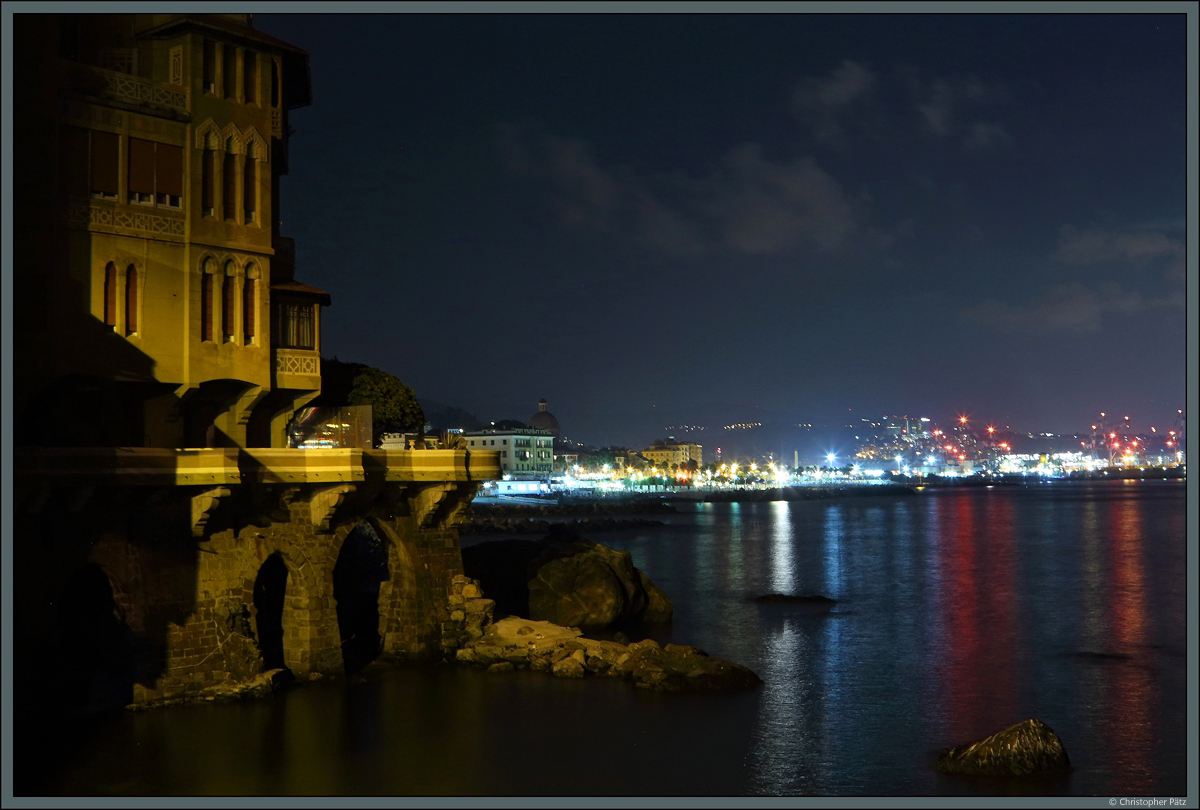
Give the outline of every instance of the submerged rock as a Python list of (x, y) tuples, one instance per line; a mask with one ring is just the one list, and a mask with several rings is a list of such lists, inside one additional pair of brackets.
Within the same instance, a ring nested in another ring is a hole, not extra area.
[(558, 625), (602, 629), (638, 623), (665, 623), (671, 619), (671, 600), (634, 566), (629, 553), (591, 542), (567, 530), (556, 530), (541, 540), (511, 540), (486, 542), (462, 549), (463, 564), (466, 575), (479, 581), (485, 593), (495, 600), (495, 613), (526, 617), (532, 620), (547, 621)]
[(953, 773), (988, 776), (1023, 776), (1063, 771), (1070, 768), (1069, 758), (1060, 740), (1053, 730), (1037, 719), (1029, 719), (975, 742), (950, 748), (942, 752), (935, 765), (936, 770)]
[(579, 629), (562, 627), (548, 622), (511, 617), (495, 622), (482, 637), (457, 652), (460, 662), (491, 669), (501, 661), (517, 667), (549, 672), (557, 677), (580, 678), (591, 676), (624, 678), (637, 687), (661, 691), (718, 692), (738, 690), (758, 685), (761, 681), (755, 673), (741, 665), (711, 656), (696, 647), (672, 644), (662, 646), (649, 639), (626, 645), (618, 642), (583, 638)]

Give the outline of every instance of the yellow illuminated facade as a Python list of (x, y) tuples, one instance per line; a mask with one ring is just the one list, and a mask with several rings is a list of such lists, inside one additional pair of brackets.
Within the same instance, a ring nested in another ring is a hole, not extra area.
[(672, 465), (684, 465), (691, 461), (695, 461), (697, 465), (702, 464), (702, 446), (694, 443), (663, 441), (657, 441), (650, 447), (640, 452), (642, 456), (658, 465), (663, 465), (668, 467)]
[(294, 279), (294, 246), (279, 231), (279, 180), (287, 171), (288, 114), (311, 100), (307, 53), (255, 30), (247, 14), (19, 15), (14, 15), (14, 188), (15, 414), (22, 443), (43, 446), (226, 447), (284, 447), (286, 425), (295, 410), (319, 394), (319, 313), (329, 296)]

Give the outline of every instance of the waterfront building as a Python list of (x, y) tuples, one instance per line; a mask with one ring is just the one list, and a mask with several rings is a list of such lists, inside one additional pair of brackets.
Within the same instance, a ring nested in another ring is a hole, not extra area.
[(17, 61), (21, 68), (14, 98), (15, 187), (21, 189), (15, 214), (15, 409), (23, 442), (39, 446), (283, 447), (291, 414), (319, 393), (320, 312), (331, 297), (295, 278), (293, 242), (280, 232), (279, 186), (288, 169), (289, 113), (311, 101), (307, 53), (255, 30), (244, 14), (18, 15)]
[(499, 452), (500, 475), (513, 478), (542, 479), (548, 478), (553, 470), (553, 444), (554, 436), (552, 432), (531, 427), (510, 427), (510, 428), (467, 431), (462, 434), (468, 450), (490, 451)]
[(696, 443), (684, 442), (677, 442), (671, 437), (667, 439), (655, 441), (652, 446), (641, 451), (642, 456), (653, 463), (669, 467), (673, 465), (682, 466), (693, 460), (697, 466), (702, 465), (702, 446)]
[[(310, 102), (308, 55), (255, 29), (246, 14), (15, 14), (14, 26), (14, 348), (13, 605), (14, 689), (19, 709), (51, 703), (67, 714), (268, 686), (275, 672), (303, 678), (340, 673), (374, 658), (437, 659), (450, 655), (469, 629), (461, 609), (465, 585), (456, 529), (481, 480), (500, 475), (496, 454), (451, 443), (373, 450), (360, 438), (320, 433), (288, 447), (288, 423), (320, 392), (320, 315), (330, 296), (296, 278), (292, 242), (280, 233), (279, 180), (288, 171), (289, 112)], [(339, 419), (338, 430), (353, 434), (351, 419)]]

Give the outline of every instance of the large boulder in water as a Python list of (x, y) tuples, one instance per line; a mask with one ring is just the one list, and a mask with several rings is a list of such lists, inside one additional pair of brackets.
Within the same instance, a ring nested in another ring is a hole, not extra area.
[(634, 566), (629, 553), (591, 542), (572, 532), (559, 530), (540, 540), (519, 540), (491, 541), (464, 548), (462, 552), (465, 575), (479, 581), (484, 593), (496, 601), (496, 615), (514, 615), (563, 626), (597, 629), (640, 623), (661, 623), (671, 620), (671, 604), (665, 594)]
[(1023, 776), (1064, 771), (1070, 768), (1069, 759), (1061, 741), (1052, 729), (1037, 719), (1030, 719), (972, 743), (953, 747), (942, 752), (935, 766), (937, 770), (953, 773), (987, 776)]

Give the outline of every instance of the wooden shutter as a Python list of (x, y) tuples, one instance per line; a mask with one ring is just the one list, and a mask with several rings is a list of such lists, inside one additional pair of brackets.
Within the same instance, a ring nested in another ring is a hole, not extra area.
[(91, 134), (90, 191), (114, 196), (118, 194), (119, 173), (119, 136), (112, 133), (93, 130)]
[(128, 173), (130, 194), (153, 194), (155, 190), (155, 146), (154, 142), (136, 138), (130, 138), (129, 145), (129, 168)]
[(156, 146), (156, 189), (157, 193), (183, 197), (183, 190), (182, 147), (159, 143)]

